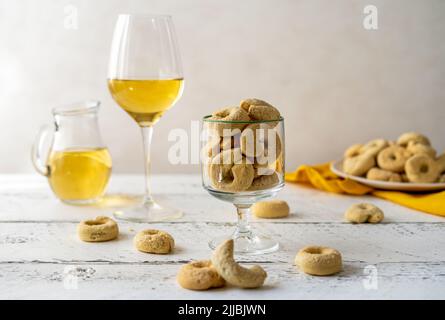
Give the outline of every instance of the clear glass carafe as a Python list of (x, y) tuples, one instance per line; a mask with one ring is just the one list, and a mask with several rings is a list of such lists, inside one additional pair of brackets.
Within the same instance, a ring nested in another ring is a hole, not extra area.
[(89, 204), (98, 202), (105, 192), (111, 172), (112, 163), (110, 155), (101, 138), (98, 121), (98, 113), (100, 102), (96, 101), (87, 101), (68, 106), (53, 109), (54, 126), (45, 126), (41, 128), (32, 149), (32, 158), (34, 166), (38, 172), (47, 177), (51, 188), (56, 196), (63, 201), (70, 204)]

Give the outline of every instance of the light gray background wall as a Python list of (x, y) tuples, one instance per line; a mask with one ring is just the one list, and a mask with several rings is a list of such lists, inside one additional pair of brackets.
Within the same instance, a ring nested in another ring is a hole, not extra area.
[[(445, 1), (370, 0), (293, 0), (231, 0), (219, 1), (197, 0), (129, 0), (125, 1), (111, 0), (0, 0), (0, 173), (32, 172), (29, 156), (30, 145), (39, 126), (51, 120), (50, 111), (52, 107), (86, 98), (95, 98), (102, 101), (101, 120), (102, 132), (112, 154), (115, 172), (142, 173), (141, 146), (138, 128), (111, 99), (106, 86), (107, 64), (112, 33), (117, 13), (168, 13), (174, 16), (184, 63), (186, 85), (183, 97), (155, 128), (153, 155), (153, 172), (198, 172), (196, 166), (171, 166), (167, 160), (167, 152), (172, 143), (167, 141), (168, 131), (173, 128), (190, 129), (190, 120), (197, 120), (215, 108), (236, 103), (244, 97), (260, 97), (278, 106), (287, 120), (287, 169), (292, 170), (297, 164), (326, 161), (339, 156), (344, 148), (353, 143), (380, 137), (393, 138), (406, 130), (417, 130), (427, 134), (441, 151), (445, 148)], [(362, 27), (363, 9), (366, 4), (375, 4), (379, 10), (379, 31), (367, 31)], [(78, 9), (78, 30), (64, 29), (65, 9), (70, 3)]]

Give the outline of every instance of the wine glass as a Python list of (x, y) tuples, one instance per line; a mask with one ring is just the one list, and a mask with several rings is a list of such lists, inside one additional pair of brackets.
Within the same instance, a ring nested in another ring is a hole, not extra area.
[(134, 119), (141, 129), (143, 141), (145, 163), (145, 195), (141, 204), (124, 212), (114, 212), (117, 218), (141, 222), (170, 220), (180, 218), (183, 212), (174, 208), (162, 206), (155, 202), (151, 194), (150, 181), (150, 149), (154, 123), (159, 121), (163, 114), (176, 103), (181, 96), (183, 89), (183, 73), (172, 18), (166, 15), (136, 15), (122, 14), (118, 16), (114, 32), (111, 51), (108, 76), (108, 87), (114, 100)]
[[(208, 245), (213, 249), (224, 240), (231, 238), (235, 241), (234, 249), (237, 253), (248, 254), (259, 254), (273, 252), (279, 249), (279, 243), (266, 235), (259, 235), (253, 231), (247, 220), (251, 205), (258, 201), (275, 196), (284, 186), (284, 118), (270, 121), (232, 121), (212, 120), (211, 116), (206, 116), (203, 120), (201, 141), (202, 140), (201, 148), (202, 180), (204, 188), (213, 196), (221, 200), (232, 203), (236, 206), (238, 220), (237, 227), (231, 236), (223, 236), (212, 239)], [(221, 135), (222, 129), (227, 130), (232, 133)]]

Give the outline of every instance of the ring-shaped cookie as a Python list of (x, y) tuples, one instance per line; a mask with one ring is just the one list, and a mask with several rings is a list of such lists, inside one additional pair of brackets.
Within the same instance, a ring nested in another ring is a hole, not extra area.
[[(262, 105), (260, 106), (250, 106), (249, 109), (248, 114), (251, 119), (256, 120), (266, 121), (275, 120), (279, 120), (280, 118), (280, 113), (275, 107)], [(277, 122), (273, 122), (269, 124), (272, 126), (276, 125)]]
[(348, 174), (356, 176), (361, 176), (365, 174), (368, 170), (375, 166), (375, 157), (370, 153), (363, 153), (356, 156), (345, 158), (343, 161), (343, 171)]
[(213, 252), (211, 260), (213, 265), (221, 276), (229, 283), (235, 286), (243, 288), (257, 288), (262, 286), (267, 277), (267, 273), (260, 265), (255, 265), (249, 268), (244, 267), (237, 263), (234, 258), (234, 239), (230, 239), (224, 241), (217, 246)]
[(218, 135), (212, 135), (205, 144), (202, 149), (202, 153), (203, 159), (209, 160), (219, 153), (221, 150), (221, 137)]
[(308, 246), (301, 249), (297, 254), (295, 258), (295, 264), (304, 272), (308, 274), (319, 276), (325, 276), (334, 274), (340, 272), (342, 269), (342, 258), (340, 252), (334, 249), (326, 247), (320, 246)]
[(266, 124), (262, 123), (256, 123), (247, 126), (243, 130), (240, 137), (240, 148), (243, 154), (251, 158), (256, 157), (261, 164), (265, 164), (267, 162), (271, 163), (276, 161), (281, 156), (282, 150), (282, 143), (279, 134), (272, 128)]
[(260, 166), (266, 166), (271, 168), (275, 165), (276, 172), (282, 169), (282, 156), (283, 158), (282, 149), (282, 144), (280, 136), (275, 132), (275, 134), (270, 136), (267, 140), (264, 141), (264, 151), (262, 155), (256, 157), (256, 163)]
[(79, 237), (82, 241), (91, 242), (102, 242), (112, 240), (118, 237), (119, 231), (117, 223), (112, 219), (108, 217), (104, 216), (99, 216), (94, 219), (90, 220), (85, 220), (80, 222), (77, 227), (77, 232)]
[[(262, 120), (266, 121), (275, 120), (280, 120), (280, 112), (274, 107), (270, 104), (262, 100), (258, 99), (246, 99), (240, 102), (240, 107), (248, 113), (249, 117), (253, 120)], [(272, 123), (269, 125), (273, 126), (277, 123)]]
[(431, 145), (429, 139), (425, 136), (419, 133), (413, 132), (409, 132), (402, 134), (397, 140), (397, 144), (406, 147), (410, 141), (420, 143), (426, 145)]
[(281, 218), (289, 216), (290, 210), (289, 206), (287, 202), (283, 200), (274, 199), (274, 200), (256, 202), (251, 208), (252, 213), (257, 217), (262, 218)]
[(268, 163), (264, 164), (254, 163), (253, 165), (255, 173), (254, 178), (254, 179), (259, 177), (263, 175), (270, 175), (277, 171), (280, 165), (281, 164), (277, 163), (278, 159), (275, 163), (269, 164)]
[(352, 145), (345, 150), (344, 154), (344, 158), (357, 156), (362, 153), (362, 150), (363, 144), (355, 144), (353, 145)]
[(431, 146), (416, 142), (412, 141), (410, 141), (407, 146), (406, 148), (412, 155), (421, 154), (425, 154), (429, 156), (434, 159), (436, 156), (436, 150), (432, 147)]
[(240, 148), (243, 154), (249, 157), (253, 157), (262, 156), (264, 153), (265, 146), (264, 145), (264, 141), (267, 137), (268, 131), (272, 129), (262, 127), (261, 124), (256, 123), (252, 124), (246, 126), (243, 130), (240, 136)]
[[(216, 122), (210, 122), (210, 127), (214, 129), (220, 136), (232, 136), (240, 133), (241, 131), (247, 124), (242, 122), (247, 122), (251, 120), (248, 113), (243, 109), (239, 107), (227, 107), (219, 110), (213, 113), (209, 120), (216, 120)], [(236, 123), (240, 121), (242, 123)]]
[(239, 148), (236, 148), (223, 151), (212, 159), (208, 169), (210, 181), (213, 188), (224, 191), (237, 192), (247, 190), (252, 184), (254, 178), (255, 172), (253, 165), (243, 156)]
[(163, 231), (152, 229), (148, 229), (140, 232), (136, 234), (133, 240), (136, 249), (142, 252), (148, 253), (161, 254), (165, 254), (169, 253), (174, 249), (175, 243), (173, 237), (168, 233)]
[(189, 263), (182, 266), (179, 271), (177, 277), (178, 282), (183, 288), (193, 290), (207, 290), (211, 288), (216, 288), (221, 287), (225, 285), (225, 280), (219, 275), (217, 271), (212, 265), (211, 260), (202, 260), (200, 261), (193, 261)]
[(406, 161), (410, 158), (411, 154), (404, 148), (399, 146), (391, 146), (384, 149), (378, 154), (377, 159), (378, 166), (382, 169), (398, 173), (403, 171)]
[(402, 182), (410, 182), (406, 174), (407, 173), (402, 173), (401, 176)]
[(400, 174), (389, 171), (374, 167), (369, 170), (366, 175), (366, 178), (372, 180), (384, 181), (395, 182), (402, 182), (402, 178)]
[(376, 206), (368, 203), (360, 203), (358, 204), (354, 204), (347, 209), (345, 213), (345, 219), (350, 222), (355, 223), (379, 223), (384, 219), (384, 214), (382, 210)]
[(408, 178), (410, 182), (423, 183), (431, 183), (436, 182), (439, 177), (440, 173), (439, 167), (435, 160), (433, 160), (430, 156), (423, 154), (415, 155), (408, 160), (405, 165), (405, 171)]
[(270, 189), (278, 185), (280, 181), (278, 174), (275, 171), (274, 173), (267, 175), (262, 175), (256, 178), (254, 178), (251, 185), (247, 190), (250, 191), (265, 190)]
[(222, 151), (237, 147), (239, 147), (239, 135), (221, 137), (218, 135), (214, 136), (210, 136), (208, 140), (204, 146), (202, 150), (203, 154), (202, 153), (203, 159), (207, 162)]
[(265, 101), (260, 99), (254, 98), (247, 98), (249, 99), (245, 99), (240, 102), (240, 107), (244, 109), (246, 111), (248, 111), (250, 106), (259, 106), (263, 105), (264, 106), (268, 106), (272, 107), (272, 105)]
[(441, 173), (445, 172), (445, 154), (443, 154), (439, 156), (436, 161), (438, 168), (439, 172)]
[(383, 139), (375, 139), (371, 141), (370, 141), (364, 145), (361, 149), (361, 153), (369, 153), (373, 155), (374, 156), (376, 156), (378, 153), (389, 145), (387, 140)]

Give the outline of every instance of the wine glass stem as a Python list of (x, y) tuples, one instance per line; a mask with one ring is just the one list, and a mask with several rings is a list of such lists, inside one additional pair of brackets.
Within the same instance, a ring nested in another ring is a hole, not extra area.
[(141, 129), (143, 141), (144, 160), (145, 178), (145, 187), (144, 204), (149, 204), (153, 202), (151, 194), (150, 176), (151, 166), (151, 143), (152, 139), (153, 127), (151, 126), (142, 126)]
[(250, 237), (251, 233), (251, 229), (248, 220), (248, 216), (250, 208), (250, 205), (235, 205), (237, 209), (238, 221), (237, 225), (237, 229), (235, 232), (234, 236), (235, 238), (242, 237)]

